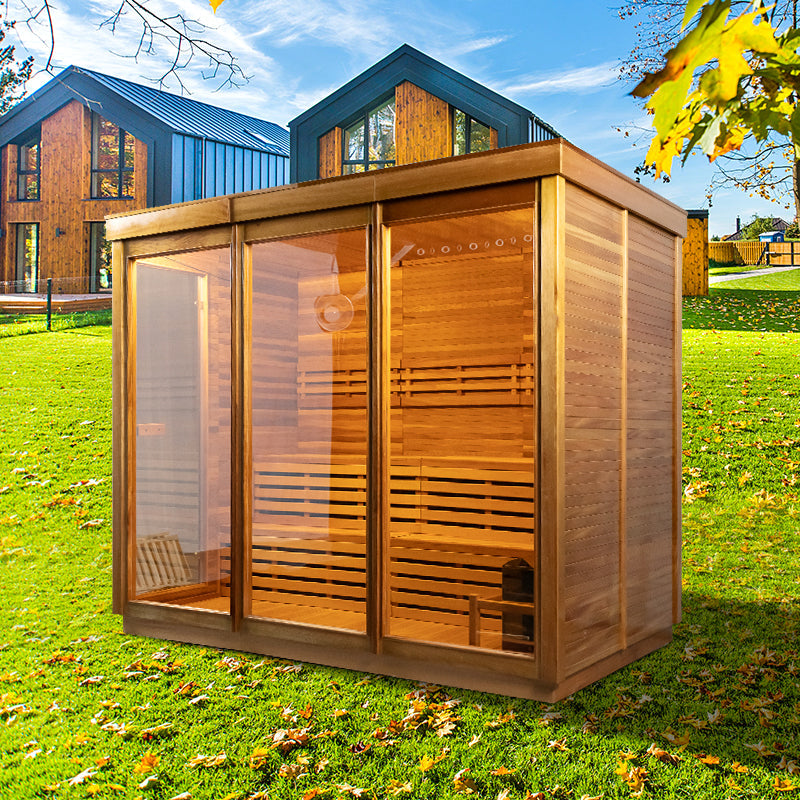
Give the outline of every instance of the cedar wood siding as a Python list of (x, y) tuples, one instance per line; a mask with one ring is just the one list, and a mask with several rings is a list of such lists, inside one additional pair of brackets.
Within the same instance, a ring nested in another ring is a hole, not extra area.
[[(453, 155), (452, 108), (448, 103), (408, 81), (404, 81), (395, 88), (395, 124), (396, 166), (448, 157)], [(319, 178), (335, 177), (342, 174), (343, 132), (342, 127), (336, 127), (321, 136), (319, 140)], [(499, 136), (494, 128), (490, 128), (491, 149), (497, 149)]]
[[(134, 170), (135, 193), (133, 198), (91, 200), (91, 112), (79, 102), (71, 101), (41, 122), (40, 155), (40, 199), (36, 201), (17, 201), (17, 167), (18, 145), (8, 144), (2, 149), (2, 171), (3, 181), (0, 214), (3, 224), (3, 265), (0, 280), (14, 281), (16, 240), (14, 225), (18, 223), (39, 223), (40, 280), (51, 278), (85, 278), (84, 282), (67, 291), (88, 292), (89, 256), (88, 222), (103, 222), (106, 215), (133, 211), (147, 207), (147, 147), (140, 141), (135, 139)], [(56, 237), (56, 227), (66, 232)]]

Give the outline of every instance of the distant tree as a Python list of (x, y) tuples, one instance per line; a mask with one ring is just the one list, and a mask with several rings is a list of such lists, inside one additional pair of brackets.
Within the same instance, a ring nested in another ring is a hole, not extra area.
[[(92, 3), (83, 5), (96, 15), (97, 25), (109, 29), (113, 34), (121, 27), (132, 28), (138, 32), (138, 41), (133, 52), (128, 54), (135, 60), (148, 55), (167, 55), (168, 61), (160, 80), (162, 84), (170, 75), (183, 87), (180, 72), (196, 59), (206, 65), (204, 77), (221, 82), (221, 86), (243, 84), (247, 79), (233, 52), (214, 43), (207, 27), (199, 21), (185, 15), (180, 9), (180, 2), (175, 1), (176, 12), (171, 14), (163, 10), (168, 5), (158, 0), (114, 0), (107, 6)], [(18, 20), (17, 35), (36, 38), (50, 51), (40, 67), (43, 71), (53, 73), (56, 68), (54, 61), (58, 33), (53, 16), (52, 0), (8, 0), (4, 5), (6, 12)], [(215, 11), (223, 0), (214, 0), (211, 4)]]
[(800, 239), (800, 224), (798, 224), (798, 220), (794, 220), (787, 228), (785, 232), (785, 238), (790, 239)]
[[(778, 0), (766, 6), (758, 0), (728, 0), (721, 2), (698, 0), (628, 0), (617, 9), (622, 18), (635, 20), (636, 45), (622, 64), (621, 77), (641, 81), (647, 74), (662, 75), (665, 56), (679, 47), (679, 42), (698, 28), (687, 34), (685, 25), (699, 14), (697, 26), (704, 17), (711, 26), (710, 35), (722, 27), (727, 11), (734, 15), (728, 22), (730, 27), (747, 15), (769, 25), (778, 41), (789, 43), (798, 26), (800, 0)], [(708, 145), (709, 133), (691, 145), (699, 144), (707, 154), (712, 155), (716, 169), (710, 189), (732, 185), (769, 200), (780, 202), (786, 207), (794, 207), (794, 215), (800, 214), (800, 168), (796, 144), (800, 139), (788, 133), (784, 124), (768, 125), (766, 131), (749, 129), (740, 140), (727, 138), (728, 147), (710, 151)], [(776, 76), (774, 62), (763, 74), (759, 72), (759, 51), (739, 40), (740, 53), (744, 52), (756, 72), (744, 75), (739, 87), (741, 91), (735, 100), (756, 106), (760, 97), (762, 106), (770, 102)], [(705, 60), (696, 59), (697, 49), (692, 53), (689, 74), (694, 73), (696, 84), (701, 88), (700, 76), (705, 72), (719, 73), (718, 62), (707, 35)], [(712, 113), (705, 107), (700, 122), (705, 134), (712, 123), (717, 126), (716, 137), (732, 127), (721, 121), (724, 115)], [(778, 73), (786, 76), (799, 68), (785, 63)], [(676, 69), (674, 77), (685, 72), (674, 59), (668, 63)], [(681, 57), (686, 56), (689, 48), (682, 48)], [(713, 7), (714, 15), (706, 11)]]
[(774, 217), (760, 217), (754, 214), (751, 221), (741, 229), (741, 238), (747, 240), (754, 240), (758, 238), (760, 234), (774, 230)]
[(14, 47), (2, 44), (8, 30), (14, 28), (14, 23), (3, 19), (0, 14), (0, 114), (4, 113), (20, 99), (24, 96), (25, 84), (30, 77), (34, 59), (28, 58), (19, 63), (15, 60)]

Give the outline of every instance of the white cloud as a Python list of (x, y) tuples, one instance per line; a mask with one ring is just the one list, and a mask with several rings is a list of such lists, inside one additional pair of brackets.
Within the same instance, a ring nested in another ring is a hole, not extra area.
[(608, 61), (594, 66), (584, 67), (519, 79), (519, 82), (502, 87), (501, 92), (520, 95), (545, 94), (551, 94), (564, 92), (577, 93), (586, 93), (599, 91), (612, 85), (617, 79), (617, 62)]

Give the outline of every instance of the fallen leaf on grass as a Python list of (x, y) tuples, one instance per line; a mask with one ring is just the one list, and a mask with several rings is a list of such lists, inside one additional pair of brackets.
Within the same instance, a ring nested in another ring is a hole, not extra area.
[(186, 766), (193, 768), (209, 768), (219, 766), (225, 762), (227, 758), (226, 753), (223, 752), (216, 755), (205, 755), (199, 754), (186, 762)]
[(74, 776), (68, 780), (68, 785), (73, 786), (78, 785), (83, 783), (89, 778), (93, 777), (97, 772), (97, 770), (91, 767), (86, 769)]
[(556, 740), (550, 740), (547, 745), (548, 749), (555, 751), (566, 752), (570, 752), (568, 747), (566, 745), (566, 736)]
[(270, 749), (256, 747), (250, 757), (249, 762), (250, 767), (254, 769), (259, 769), (264, 767), (267, 765), (271, 750)]
[(465, 768), (456, 773), (453, 779), (454, 788), (456, 792), (466, 794), (473, 794), (477, 787), (473, 779), (468, 776), (470, 770), (469, 768)]
[(646, 754), (656, 758), (661, 762), (674, 765), (678, 763), (682, 760), (679, 756), (671, 754), (663, 749), (658, 747), (655, 743), (651, 743), (650, 747), (647, 749)]
[(134, 774), (146, 774), (153, 771), (158, 764), (160, 759), (159, 756), (148, 751), (142, 758), (138, 764), (133, 769)]
[(392, 780), (386, 790), (387, 795), (396, 796), (407, 793), (409, 794), (413, 792), (413, 785), (409, 782), (401, 782), (397, 780)]
[(494, 776), (505, 776), (510, 775), (515, 773), (517, 771), (514, 769), (509, 769), (504, 766), (499, 767), (499, 768), (491, 770), (490, 774)]
[(797, 789), (797, 785), (793, 784), (790, 779), (784, 779), (779, 776), (775, 776), (773, 785), (773, 789), (777, 791), (793, 791)]
[(159, 783), (159, 779), (157, 775), (153, 774), (148, 776), (141, 782), (137, 786), (137, 788), (142, 789), (146, 789)]
[(733, 762), (730, 766), (731, 770), (737, 773), (745, 773), (749, 771), (748, 767), (737, 762)]
[(695, 757), (701, 762), (709, 766), (715, 766), (720, 764), (720, 760), (717, 756), (703, 754), (699, 754)]
[(444, 748), (439, 755), (432, 758), (426, 755), (423, 755), (419, 763), (418, 767), (421, 771), (425, 772), (429, 770), (434, 766), (445, 758), (449, 751), (449, 748)]

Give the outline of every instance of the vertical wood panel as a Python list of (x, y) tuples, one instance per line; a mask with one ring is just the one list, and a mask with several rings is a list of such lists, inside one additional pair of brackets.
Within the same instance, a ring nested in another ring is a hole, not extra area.
[(565, 470), (564, 457), (564, 301), (565, 267), (564, 229), (565, 207), (565, 181), (561, 176), (541, 179), (539, 287), (539, 481), (539, 525), (537, 654), (540, 680), (555, 685), (563, 678), (563, 644), (564, 608), (562, 593), (564, 581), (563, 552)]
[(626, 573), (628, 582), (627, 601), (627, 637), (630, 645), (669, 627), (672, 621), (675, 573), (679, 571), (679, 527), (675, 478), (680, 478), (680, 421), (674, 410), (680, 407), (680, 333), (675, 321), (675, 307), (681, 301), (680, 240), (631, 215), (629, 219), (628, 254), (629, 265), (627, 403), (628, 408), (626, 517), (627, 523)]
[(368, 328), (368, 343), (367, 366), (370, 396), (368, 410), (368, 504), (366, 557), (367, 573), (367, 631), (373, 652), (380, 652), (389, 609), (388, 558), (389, 518), (388, 504), (389, 486), (388, 479), (389, 457), (390, 389), (389, 341), (390, 331), (389, 309), (390, 303), (389, 271), (391, 263), (391, 242), (389, 230), (383, 228), (382, 204), (374, 204), (370, 226), (370, 238)]
[(687, 236), (683, 241), (682, 250), (683, 265), (682, 270), (682, 292), (683, 296), (708, 295), (709, 291), (709, 282), (708, 263), (709, 259), (708, 218), (689, 217), (688, 221)]
[(113, 528), (112, 553), (112, 612), (119, 614), (123, 613), (128, 597), (127, 570), (127, 486), (130, 479), (128, 448), (129, 444), (129, 404), (128, 385), (126, 369), (130, 361), (130, 352), (128, 348), (130, 321), (128, 314), (128, 300), (126, 274), (125, 244), (117, 240), (112, 246), (113, 271), (118, 277), (113, 286), (113, 308), (112, 313), (114, 321), (112, 344), (112, 436), (113, 442), (112, 465), (112, 506)]
[(565, 582), (564, 586), (566, 671), (569, 675), (617, 651), (620, 646), (621, 549), (620, 478), (622, 467), (622, 302), (624, 219), (622, 210), (568, 182), (566, 193), (565, 236), (566, 277), (565, 282), (565, 473)]
[(338, 176), (342, 174), (342, 128), (336, 127), (319, 138), (319, 178), (328, 178)]
[(621, 423), (620, 430), (619, 533), (620, 615), (619, 640), (621, 649), (627, 648), (627, 480), (628, 386), (628, 262), (628, 210), (622, 210), (622, 255), (621, 316), (620, 328), (621, 344), (621, 404), (620, 415)]
[(452, 126), (449, 104), (409, 82), (405, 81), (395, 88), (396, 119), (395, 127), (396, 147), (396, 164), (402, 165), (452, 156)]

